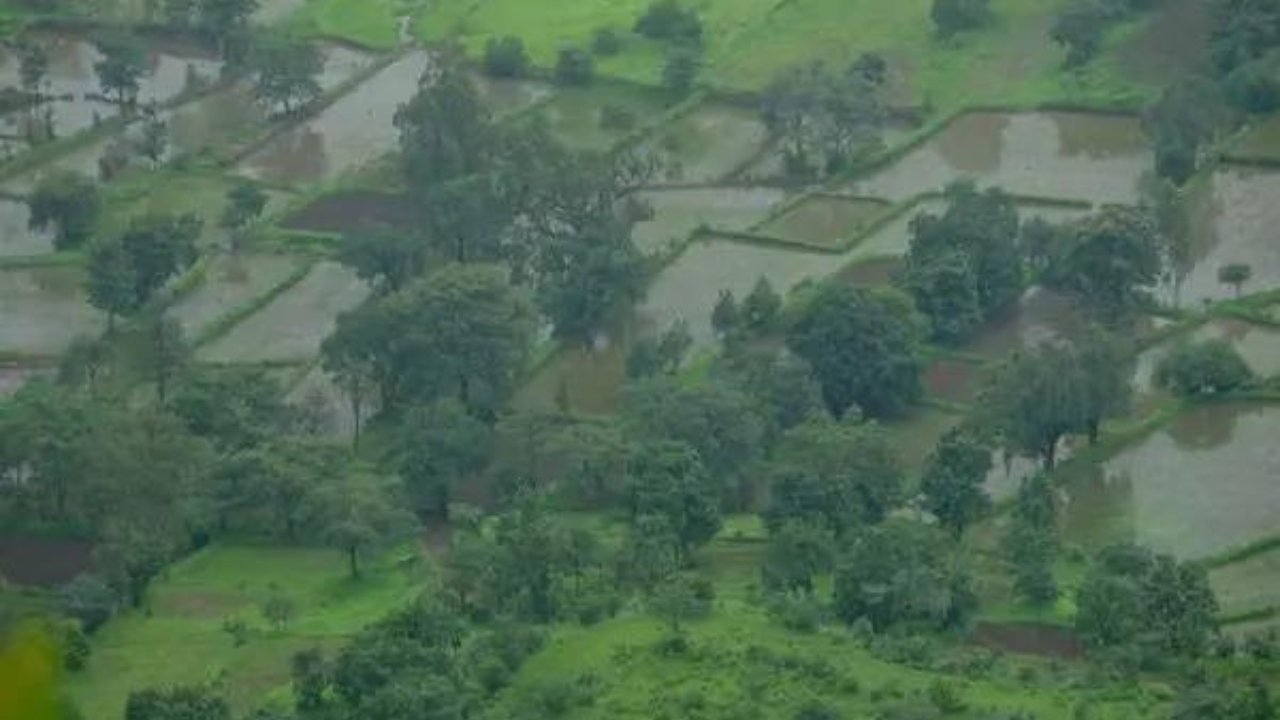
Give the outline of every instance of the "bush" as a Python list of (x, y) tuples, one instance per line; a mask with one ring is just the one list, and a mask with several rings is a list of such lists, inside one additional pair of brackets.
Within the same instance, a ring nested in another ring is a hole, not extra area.
[(657, 0), (650, 4), (646, 11), (637, 21), (634, 28), (637, 33), (654, 40), (699, 41), (702, 35), (702, 23), (695, 10), (682, 8), (676, 0)]
[(604, 57), (617, 55), (622, 50), (622, 42), (620, 37), (614, 29), (610, 28), (601, 28), (595, 31), (592, 42), (592, 50), (596, 55)]
[(64, 667), (70, 671), (78, 671), (84, 668), (92, 651), (88, 638), (82, 630), (79, 624), (73, 622), (66, 624), (63, 634), (63, 653)]
[(979, 28), (990, 21), (990, 0), (934, 0), (931, 10), (931, 17), (940, 36), (949, 37), (961, 31)]
[(663, 86), (670, 92), (679, 97), (685, 96), (693, 89), (694, 83), (701, 68), (702, 60), (700, 52), (696, 47), (682, 45), (674, 48), (667, 54), (662, 73)]
[(783, 626), (792, 631), (807, 633), (816, 632), (822, 625), (825, 613), (822, 604), (818, 598), (811, 594), (787, 593), (780, 593), (770, 597), (769, 608), (770, 612)]
[(484, 71), (492, 77), (503, 78), (517, 78), (526, 75), (529, 63), (529, 59), (521, 38), (510, 36), (498, 38), (491, 38), (486, 44), (483, 62)]
[(60, 607), (63, 613), (79, 621), (85, 633), (91, 633), (101, 626), (115, 611), (117, 599), (115, 594), (101, 577), (91, 574), (80, 574), (60, 589), (58, 594)]
[(594, 76), (594, 62), (591, 55), (579, 47), (564, 47), (559, 52), (555, 72), (555, 78), (557, 82), (563, 85), (579, 86), (589, 84)]
[(1253, 379), (1253, 373), (1229, 341), (1215, 339), (1200, 343), (1181, 345), (1160, 361), (1156, 369), (1155, 379), (1159, 386), (1177, 394), (1187, 396), (1219, 394), (1236, 390), (1250, 383)]

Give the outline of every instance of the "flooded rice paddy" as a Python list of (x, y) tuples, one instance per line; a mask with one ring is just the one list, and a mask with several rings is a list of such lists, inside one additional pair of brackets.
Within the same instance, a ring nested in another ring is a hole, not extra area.
[(0, 198), (0, 257), (29, 256), (47, 253), (53, 250), (52, 237), (51, 233), (31, 231), (28, 226), (29, 214), (27, 204), (18, 200)]
[(653, 218), (636, 224), (632, 233), (633, 242), (645, 253), (654, 253), (664, 250), (671, 242), (682, 243), (696, 230), (704, 228), (728, 231), (745, 231), (764, 219), (772, 207), (784, 199), (785, 193), (779, 189), (726, 187), (655, 190), (642, 191), (637, 195), (653, 209)]
[(250, 255), (223, 253), (212, 258), (199, 286), (183, 296), (168, 310), (168, 314), (179, 323), (188, 338), (195, 337), (223, 318), (250, 305), (254, 300), (265, 295), (288, 278), (301, 264), (300, 259), (282, 255)]
[(855, 193), (902, 201), (928, 191), (939, 191), (955, 180), (971, 179), (984, 186), (999, 186), (1014, 194), (1101, 203), (1136, 204), (1141, 198), (1142, 179), (1152, 166), (1152, 158), (1136, 118), (1078, 113), (1004, 113), (978, 112), (961, 115), (938, 134), (891, 165), (850, 186)]
[(1069, 540), (1093, 547), (1124, 538), (1185, 558), (1202, 558), (1275, 534), (1280, 526), (1280, 455), (1275, 439), (1280, 436), (1280, 406), (1237, 403), (1195, 406), (1163, 428), (1099, 466), (1079, 469), (1066, 485), (1065, 532)]
[(1271, 550), (1241, 561), (1213, 569), (1209, 574), (1210, 582), (1218, 599), (1222, 613), (1226, 615), (1235, 615), (1280, 607), (1280, 550)]
[[(24, 110), (0, 116), (0, 133), (12, 138), (23, 138), (32, 116), (49, 116), (56, 136), (65, 137), (88, 128), (119, 111), (113, 104), (104, 101), (94, 66), (103, 58), (90, 36), (72, 32), (36, 31), (25, 36), (41, 46), (50, 57), (46, 85), (40, 92), (53, 100), (29, 112)], [(222, 65), (208, 50), (189, 44), (152, 37), (148, 42), (148, 66), (140, 84), (139, 102), (144, 104), (153, 102), (165, 103), (188, 91), (217, 80)], [(20, 87), (19, 62), (15, 51), (3, 48), (0, 52), (0, 86)]]
[(837, 248), (861, 235), (889, 210), (890, 204), (881, 200), (821, 195), (817, 195), (806, 199), (779, 217), (759, 228), (760, 234), (824, 248)]
[(326, 261), (316, 264), (305, 278), (225, 334), (199, 351), (200, 360), (219, 362), (304, 361), (315, 356), (321, 343), (332, 332), (338, 315), (359, 305), (369, 294), (369, 287), (348, 269), (334, 262)]
[(1166, 287), (1160, 293), (1165, 300), (1192, 309), (1204, 302), (1228, 299), (1234, 295), (1233, 288), (1218, 281), (1218, 271), (1224, 265), (1238, 263), (1249, 264), (1252, 275), (1241, 291), (1247, 293), (1280, 285), (1280, 244), (1275, 231), (1280, 221), (1280, 172), (1229, 166), (1215, 172), (1209, 180), (1194, 186), (1187, 200), (1191, 237), (1190, 262), (1178, 288)]
[(723, 179), (742, 169), (761, 153), (765, 146), (767, 132), (756, 110), (718, 104), (706, 104), (666, 126), (655, 138), (647, 142), (646, 146), (662, 155), (666, 169), (665, 180), (672, 182), (705, 183)]
[(105, 317), (88, 305), (83, 288), (84, 274), (80, 268), (58, 266), (0, 270), (0, 353), (40, 356), (51, 356), (59, 353), (78, 337), (96, 335), (105, 328)]
[(311, 119), (279, 134), (242, 163), (240, 171), (248, 176), (266, 181), (290, 184), (319, 182), (333, 179), (344, 172), (365, 164), (394, 149), (398, 138), (393, 122), (395, 112), (413, 93), (428, 62), (425, 52), (412, 52), (372, 76)]

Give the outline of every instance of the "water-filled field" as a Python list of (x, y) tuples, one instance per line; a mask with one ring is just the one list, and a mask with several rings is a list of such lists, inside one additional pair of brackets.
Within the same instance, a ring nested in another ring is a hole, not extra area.
[(345, 267), (329, 261), (317, 263), (304, 279), (221, 337), (201, 349), (199, 356), (202, 360), (219, 362), (304, 361), (314, 356), (323, 340), (331, 332), (340, 313), (358, 306), (369, 294), (368, 286)]
[(705, 104), (664, 127), (661, 133), (647, 143), (648, 147), (660, 153), (666, 167), (665, 179), (674, 182), (705, 183), (722, 179), (749, 164), (765, 147), (766, 129), (756, 109), (717, 104)]
[(246, 255), (229, 253), (217, 255), (209, 260), (201, 284), (181, 297), (169, 310), (169, 315), (179, 322), (188, 337), (195, 337), (229, 314), (250, 306), (254, 300), (263, 296), (288, 278), (301, 264), (299, 259), (283, 255)]
[(105, 328), (105, 316), (88, 305), (83, 289), (84, 273), (79, 268), (59, 266), (0, 270), (0, 354), (9, 353), (21, 355), (46, 356), (58, 354), (78, 337), (97, 335)]
[(0, 257), (37, 255), (52, 251), (53, 247), (51, 234), (47, 232), (39, 232), (31, 230), (28, 225), (30, 215), (26, 203), (21, 201), (0, 198)]
[(1280, 405), (1217, 404), (1194, 407), (1161, 429), (1098, 467), (1082, 472), (1067, 484), (1066, 531), (1069, 539), (1092, 546), (1118, 539), (1127, 538), (1188, 559), (1208, 556), (1275, 534), (1280, 522), (1280, 451), (1274, 440), (1280, 436)]
[(806, 199), (758, 229), (761, 234), (819, 247), (836, 248), (860, 235), (888, 211), (890, 205), (884, 201), (836, 196), (817, 195)]
[(890, 166), (850, 185), (856, 193), (900, 200), (941, 188), (958, 179), (972, 179), (984, 186), (998, 186), (1016, 194), (1100, 203), (1136, 204), (1141, 198), (1142, 180), (1153, 162), (1136, 118), (1076, 113), (1002, 113), (978, 112), (961, 115), (937, 135)]
[(429, 59), (425, 52), (412, 52), (380, 71), (309, 120), (280, 134), (244, 161), (240, 170), (251, 177), (279, 183), (312, 183), (333, 179), (342, 173), (369, 162), (394, 148), (398, 139), (393, 120), (396, 109), (410, 98)]
[(725, 187), (720, 188), (690, 188), (640, 191), (637, 196), (653, 209), (653, 217), (636, 225), (632, 234), (633, 241), (643, 252), (652, 253), (663, 250), (672, 242), (682, 242), (700, 227), (729, 231), (745, 231), (767, 216), (772, 207), (783, 200), (785, 194), (781, 189)]

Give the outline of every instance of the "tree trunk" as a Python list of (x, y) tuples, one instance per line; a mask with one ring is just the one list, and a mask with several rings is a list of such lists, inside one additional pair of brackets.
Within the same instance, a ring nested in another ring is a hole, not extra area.
[(347, 547), (350, 577), (354, 579), (359, 577), (358, 550), (357, 546), (351, 545), (353, 546)]
[(1100, 434), (1100, 419), (1096, 418), (1090, 418), (1087, 425), (1089, 445), (1096, 446), (1099, 440)]
[(358, 393), (352, 393), (351, 406), (353, 418), (353, 450), (358, 451), (360, 446), (361, 434), (362, 408), (362, 402)]
[(1044, 469), (1049, 472), (1054, 471), (1056, 464), (1056, 455), (1058, 440), (1058, 436), (1055, 436), (1052, 440), (1047, 443), (1042, 452), (1043, 456)]

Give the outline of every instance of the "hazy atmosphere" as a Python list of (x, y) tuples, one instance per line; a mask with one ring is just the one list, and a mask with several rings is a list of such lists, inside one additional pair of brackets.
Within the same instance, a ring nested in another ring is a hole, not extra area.
[(1275, 720), (1280, 717), (1280, 0), (0, 0), (0, 720)]

